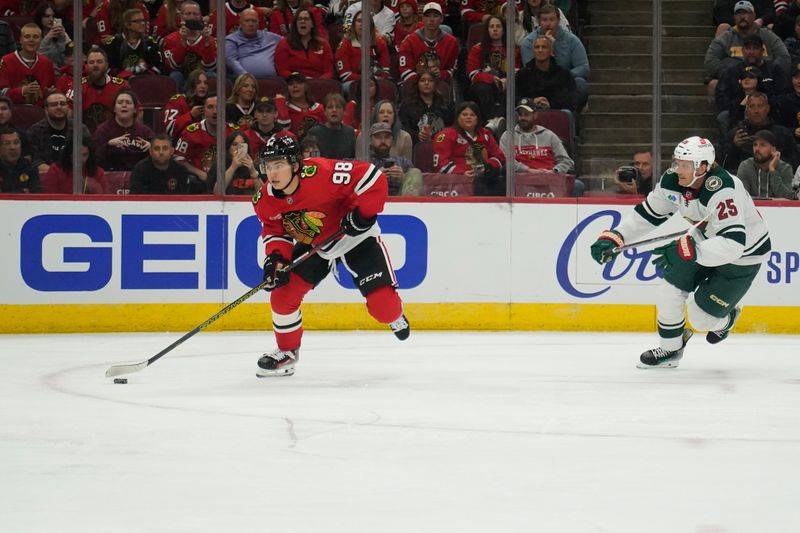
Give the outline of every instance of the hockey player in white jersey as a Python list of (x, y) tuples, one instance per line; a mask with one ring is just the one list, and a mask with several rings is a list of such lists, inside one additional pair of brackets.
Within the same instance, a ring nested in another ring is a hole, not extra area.
[(691, 222), (704, 221), (698, 228), (677, 240), (653, 250), (655, 264), (664, 270), (657, 303), (657, 317), (660, 346), (641, 353), (639, 368), (676, 368), (693, 333), (686, 327), (684, 307), (688, 304), (688, 320), (695, 330), (707, 332), (706, 340), (714, 345), (726, 338), (741, 314), (738, 304), (747, 292), (771, 248), (768, 229), (741, 181), (716, 164), (714, 147), (709, 140), (695, 136), (684, 140), (674, 150), (672, 167), (664, 173), (656, 188), (623, 219), (617, 227), (603, 232), (591, 247), (591, 255), (600, 264), (610, 261), (618, 254), (615, 249), (638, 239), (677, 213)]

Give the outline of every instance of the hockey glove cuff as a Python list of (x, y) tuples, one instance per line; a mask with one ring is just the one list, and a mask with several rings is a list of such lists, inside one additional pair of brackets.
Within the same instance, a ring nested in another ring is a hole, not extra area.
[(278, 252), (273, 252), (266, 257), (264, 264), (264, 276), (263, 278), (266, 283), (264, 289), (268, 292), (287, 284), (289, 280), (290, 273), (281, 269), (291, 263)]
[(377, 215), (370, 218), (369, 219), (363, 218), (357, 207), (345, 215), (341, 222), (341, 226), (345, 233), (350, 236), (357, 236), (369, 231), (372, 226), (377, 222)]
[(609, 262), (615, 258), (619, 252), (615, 252), (614, 249), (624, 246), (624, 239), (621, 233), (615, 230), (607, 230), (602, 232), (595, 242), (591, 246), (591, 256), (597, 263), (602, 264)]
[(696, 248), (694, 239), (690, 235), (686, 235), (666, 245), (654, 249), (652, 253), (655, 257), (651, 263), (661, 268), (665, 271), (669, 271), (681, 261), (691, 262), (695, 262), (697, 258)]

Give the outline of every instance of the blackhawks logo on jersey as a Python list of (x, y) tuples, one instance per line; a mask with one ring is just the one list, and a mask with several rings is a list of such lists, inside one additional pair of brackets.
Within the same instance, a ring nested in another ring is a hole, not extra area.
[(308, 178), (312, 177), (317, 174), (318, 167), (315, 165), (305, 165), (304, 167), (303, 165), (302, 173), (304, 178)]
[(303, 210), (301, 211), (293, 211), (283, 214), (282, 221), (283, 227), (292, 238), (296, 241), (305, 244), (311, 244), (314, 238), (322, 232), (323, 223), (322, 219), (326, 218), (326, 214), (320, 212)]

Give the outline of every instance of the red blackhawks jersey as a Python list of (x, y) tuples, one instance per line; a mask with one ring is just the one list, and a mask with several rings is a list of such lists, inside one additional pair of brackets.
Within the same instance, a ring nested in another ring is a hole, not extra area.
[[(55, 83), (54, 68), (52, 62), (45, 56), (39, 53), (32, 63), (24, 61), (18, 51), (4, 55), (0, 61), (0, 91), (11, 99), (13, 103), (43, 105), (43, 97)], [(38, 81), (40, 88), (40, 96), (37, 100), (30, 99), (22, 94), (22, 85), (31, 83), (33, 81)]]
[[(269, 31), (277, 34), (283, 37), (287, 36), (290, 27), (294, 19), (294, 12), (289, 8), (281, 10), (276, 7), (270, 15), (269, 20)], [(311, 11), (318, 34), (323, 38), (328, 39), (328, 34), (324, 22), (325, 13), (321, 8), (315, 5), (303, 6)]]
[(302, 138), (308, 130), (319, 123), (324, 123), (326, 119), (324, 112), (324, 107), (319, 103), (314, 103), (308, 108), (304, 109), (290, 102), (287, 102), (285, 98), (276, 98), (275, 101), (277, 113), (277, 121), (281, 126), (289, 128), (297, 137)]
[[(101, 45), (105, 38), (120, 32), (123, 28), (113, 28), (110, 15), (110, 4), (109, 0), (102, 0), (102, 4), (94, 19), (89, 19), (86, 24), (92, 24), (96, 30), (92, 44)], [(147, 8), (141, 3), (137, 6), (133, 6), (139, 8), (145, 20), (146, 26), (145, 33), (149, 33), (149, 29), (150, 17)], [(86, 6), (84, 8), (84, 16), (88, 15), (93, 8)], [(97, 5), (93, 1), (91, 5)]]
[[(494, 75), (503, 78), (508, 78), (506, 55), (506, 46), (495, 46), (491, 48), (488, 59), (488, 64), (481, 65), (481, 60), (482, 44), (478, 43), (470, 49), (467, 61), (467, 70), (469, 78), (472, 83), (494, 83)], [(515, 46), (515, 72), (519, 70), (521, 63), (520, 49)]]
[(214, 38), (206, 38), (201, 34), (193, 41), (184, 46), (180, 33), (177, 31), (165, 36), (163, 46), (165, 61), (169, 69), (179, 71), (187, 75), (197, 68), (211, 69), (216, 65), (217, 45)]
[(461, 0), (461, 18), (465, 25), (469, 25), (482, 22), (482, 18), (486, 15), (492, 15), (496, 13), (498, 7), (506, 2), (495, 0)]
[[(361, 48), (359, 43), (354, 43), (351, 39), (345, 38), (339, 43), (335, 55), (336, 68), (340, 81), (344, 82), (361, 80)], [(379, 38), (374, 44), (371, 51), (371, 60), (376, 76), (380, 78), (386, 78), (389, 74), (389, 52), (386, 43), (383, 39)]]
[(249, 150), (250, 155), (254, 157), (257, 156), (263, 146), (272, 138), (289, 137), (297, 141), (297, 137), (292, 132), (277, 125), (273, 129), (268, 132), (263, 132), (259, 129), (257, 124), (253, 124), (250, 128), (243, 130), (248, 140)]
[[(114, 101), (120, 90), (130, 88), (127, 81), (119, 78), (106, 75), (104, 84), (100, 87), (90, 83), (86, 77), (81, 78), (83, 118), (86, 125), (92, 131), (98, 125), (112, 116)], [(59, 81), (65, 80), (60, 85), (67, 89), (65, 94), (71, 107), (74, 96), (74, 89), (71, 77), (66, 78), (62, 76)]]
[(483, 164), (499, 169), (505, 160), (504, 155), (497, 144), (492, 134), (485, 128), (480, 128), (474, 137), (460, 128), (448, 127), (443, 130), (435, 137), (433, 145), (434, 152), (433, 159), (434, 167), (441, 173), (463, 174), (477, 165)]
[(427, 53), (438, 58), (440, 74), (440, 79), (447, 82), (451, 81), (455, 70), (459, 53), (459, 45), (457, 39), (452, 35), (440, 30), (440, 35), (434, 40), (427, 40), (424, 36), (424, 29), (421, 28), (408, 35), (400, 45), (399, 54), (399, 67), (401, 82), (407, 82), (416, 79), (418, 63), (425, 62)]
[[(192, 123), (182, 132), (176, 144), (175, 157), (176, 161), (185, 161), (193, 166), (206, 172), (210, 169), (212, 162), (216, 156), (216, 137), (208, 132), (207, 123), (204, 119), (199, 122)], [(237, 126), (228, 123), (226, 126), (225, 136), (239, 129)]]
[(310, 158), (303, 161), (300, 185), (292, 195), (286, 195), (274, 190), (268, 181), (253, 197), (254, 209), (263, 226), (262, 231), (266, 255), (277, 251), (284, 257), (291, 257), (293, 243), (311, 244), (326, 239), (339, 229), (344, 216), (356, 207), (364, 218), (371, 218), (382, 211), (388, 194), (388, 183), (383, 173), (371, 163), (349, 160), (345, 161), (317, 158)]
[[(169, 13), (166, 5), (161, 5), (157, 13), (151, 28), (151, 34), (159, 41), (165, 37), (169, 33), (176, 30), (170, 30), (168, 25), (170, 21)], [(180, 19), (179, 11), (176, 7), (175, 13), (171, 21), (175, 29), (179, 28), (181, 20)]]
[(190, 124), (195, 121), (190, 112), (191, 107), (184, 93), (174, 95), (166, 102), (163, 112), (163, 121), (165, 130), (172, 138), (176, 137)]

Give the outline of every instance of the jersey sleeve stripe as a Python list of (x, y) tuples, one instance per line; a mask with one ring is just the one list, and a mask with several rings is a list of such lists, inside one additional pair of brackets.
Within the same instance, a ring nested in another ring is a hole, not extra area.
[(666, 217), (656, 215), (652, 214), (652, 210), (645, 207), (646, 201), (642, 203), (635, 206), (634, 211), (637, 213), (649, 223), (655, 226), (660, 225), (666, 221)]
[(371, 164), (364, 176), (358, 183), (355, 188), (356, 195), (360, 195), (365, 192), (377, 181), (381, 174), (379, 170), (375, 166)]
[(744, 246), (746, 243), (746, 233), (737, 231), (731, 231), (724, 234), (718, 234), (718, 236), (734, 241)]
[[(764, 233), (760, 238), (756, 240), (755, 244), (744, 250), (744, 255), (761, 255), (765, 253), (771, 249), (771, 245), (768, 233)], [(768, 245), (766, 250), (762, 251), (759, 249), (765, 245), (765, 244)]]
[(717, 235), (722, 235), (729, 232), (738, 232), (745, 233), (745, 226), (740, 224), (733, 225), (727, 226), (716, 232)]
[(287, 236), (276, 236), (272, 235), (267, 237), (262, 240), (265, 245), (270, 244), (277, 242), (284, 242), (289, 244), (293, 244), (293, 240)]

